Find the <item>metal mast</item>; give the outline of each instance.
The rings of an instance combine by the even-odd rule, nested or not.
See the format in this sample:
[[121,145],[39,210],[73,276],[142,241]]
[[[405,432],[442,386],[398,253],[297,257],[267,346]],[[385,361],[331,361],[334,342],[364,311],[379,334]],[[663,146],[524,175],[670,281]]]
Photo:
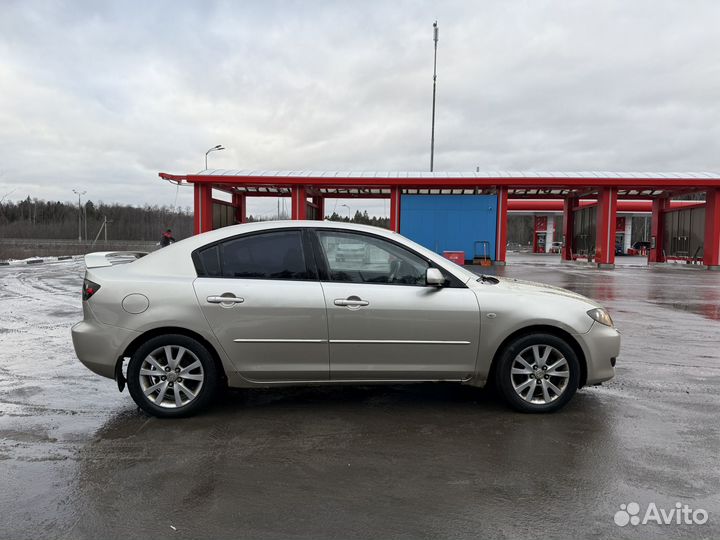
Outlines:
[[433,22],[434,48],[433,82],[432,112],[431,144],[430,169],[431,173],[434,169],[434,142],[435,120],[436,83],[437,76],[436,73],[437,60],[438,28],[437,21]]

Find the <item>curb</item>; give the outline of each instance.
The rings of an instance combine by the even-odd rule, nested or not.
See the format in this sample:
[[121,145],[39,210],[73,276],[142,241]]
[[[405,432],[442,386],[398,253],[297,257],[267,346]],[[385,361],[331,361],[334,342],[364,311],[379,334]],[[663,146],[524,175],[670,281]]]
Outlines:
[[[60,256],[42,259],[31,259],[23,262],[29,265],[40,264],[50,260],[56,260],[60,261],[76,259],[80,259],[84,257],[83,255],[78,256],[66,255],[64,256]],[[0,266],[7,266],[11,265],[11,261],[0,261]]]

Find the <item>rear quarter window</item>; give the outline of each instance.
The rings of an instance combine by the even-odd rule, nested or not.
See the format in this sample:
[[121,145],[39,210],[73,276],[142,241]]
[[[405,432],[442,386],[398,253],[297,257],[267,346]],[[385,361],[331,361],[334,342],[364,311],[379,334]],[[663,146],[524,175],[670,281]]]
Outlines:
[[199,266],[196,262],[196,269],[199,275],[202,275],[208,277],[221,277],[222,275],[219,254],[219,248],[217,245],[202,250],[198,252],[198,258]]

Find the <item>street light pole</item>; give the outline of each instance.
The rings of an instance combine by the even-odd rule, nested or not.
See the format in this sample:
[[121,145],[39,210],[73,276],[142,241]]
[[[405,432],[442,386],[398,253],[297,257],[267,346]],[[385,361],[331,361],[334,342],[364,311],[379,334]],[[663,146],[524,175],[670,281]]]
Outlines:
[[348,221],[351,221],[351,210],[348,204],[342,204],[341,207],[346,207],[348,211]]
[[82,217],[81,196],[87,192],[85,191],[80,191],[73,188],[72,192],[78,195],[78,209],[79,213],[78,222],[78,241],[82,243]]
[[437,57],[437,49],[439,29],[438,30],[437,20],[433,24],[434,46],[433,84],[432,111],[431,145],[430,170],[432,173],[434,169],[434,142],[435,120],[436,85],[436,81],[437,77],[436,73]]
[[225,150],[225,148],[221,145],[217,145],[207,150],[205,154],[205,170],[207,170],[208,166],[208,154],[215,151]]

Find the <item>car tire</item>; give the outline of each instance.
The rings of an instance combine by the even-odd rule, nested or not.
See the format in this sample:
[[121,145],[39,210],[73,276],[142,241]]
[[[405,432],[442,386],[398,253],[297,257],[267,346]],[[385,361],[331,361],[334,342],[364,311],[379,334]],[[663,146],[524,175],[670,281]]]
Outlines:
[[571,346],[560,337],[545,333],[535,333],[522,336],[511,343],[501,352],[495,372],[496,386],[505,400],[512,408],[525,413],[549,413],[559,410],[572,398],[578,387],[580,376],[580,367],[577,355]]
[[190,416],[207,406],[215,396],[218,385],[218,372],[213,357],[205,346],[196,340],[185,335],[169,334],[152,338],[139,347],[130,359],[127,370],[127,383],[130,394],[138,406],[151,415],[162,418],[170,418]]

